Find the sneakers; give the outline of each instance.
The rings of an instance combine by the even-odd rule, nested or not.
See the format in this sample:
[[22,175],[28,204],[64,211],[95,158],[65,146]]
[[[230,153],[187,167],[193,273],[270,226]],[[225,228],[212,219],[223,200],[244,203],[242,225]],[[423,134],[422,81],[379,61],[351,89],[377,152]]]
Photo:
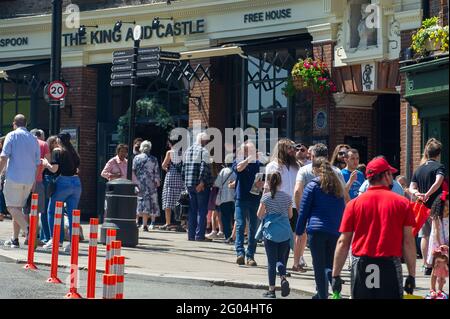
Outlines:
[[236,263],[239,265],[244,265],[245,263],[245,258],[242,254],[241,256],[238,256],[236,260]]
[[285,279],[284,278],[281,282],[281,296],[283,297],[287,297],[290,293],[290,289],[289,282]]
[[[52,249],[53,245],[53,240],[51,239],[42,247],[45,249]],[[61,247],[64,245],[61,243],[59,243],[59,247]]]
[[218,237],[217,233],[216,231],[212,231],[211,233],[205,235],[205,238],[213,240],[211,239],[217,239]]
[[225,239],[225,236],[223,232],[218,232],[217,235],[217,239]]
[[148,226],[143,226],[143,231],[145,232],[149,232],[149,230]]
[[69,244],[64,247],[64,252],[67,253],[71,253],[71,244]]
[[257,265],[256,261],[252,258],[248,258],[247,261],[247,265],[249,266],[253,266],[251,267],[257,266]]
[[268,298],[272,298],[272,299],[276,298],[276,296],[275,291],[268,290],[268,292],[267,290],[264,294],[263,292],[263,297]]
[[4,246],[9,246],[11,248],[19,248],[20,246],[18,238],[14,239],[10,238],[12,239],[6,241],[4,244]]
[[150,231],[151,230],[155,229],[155,227],[154,223],[151,223],[149,227]]

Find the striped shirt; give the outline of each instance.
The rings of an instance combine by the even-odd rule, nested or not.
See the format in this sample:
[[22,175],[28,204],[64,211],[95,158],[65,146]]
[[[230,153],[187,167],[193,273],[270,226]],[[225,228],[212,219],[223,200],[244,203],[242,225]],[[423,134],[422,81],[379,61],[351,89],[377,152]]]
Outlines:
[[288,216],[289,207],[291,207],[293,203],[292,201],[292,197],[286,193],[282,191],[277,191],[273,199],[270,192],[263,194],[261,201],[266,207],[266,214],[274,213],[281,214]]

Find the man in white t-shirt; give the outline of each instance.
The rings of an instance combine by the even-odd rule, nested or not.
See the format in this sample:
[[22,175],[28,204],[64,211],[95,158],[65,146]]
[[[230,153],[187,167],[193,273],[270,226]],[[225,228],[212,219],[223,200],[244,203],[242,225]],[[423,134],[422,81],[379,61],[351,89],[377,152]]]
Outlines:
[[[313,172],[312,163],[311,163],[300,168],[297,175],[295,188],[294,195],[295,203],[296,207],[300,207],[300,204],[303,193],[304,187],[316,177]],[[294,264],[291,270],[296,271],[305,272],[306,263],[304,262],[303,253],[306,245],[307,239],[306,232],[301,236],[295,236],[294,257]],[[328,158],[328,149],[326,145],[320,143],[313,146],[311,153],[311,159],[313,162],[315,158],[322,157]],[[342,183],[342,186],[345,190],[345,182],[343,176],[341,172],[338,168],[333,166],[334,171]],[[347,203],[349,199],[348,193],[345,193],[345,199]]]

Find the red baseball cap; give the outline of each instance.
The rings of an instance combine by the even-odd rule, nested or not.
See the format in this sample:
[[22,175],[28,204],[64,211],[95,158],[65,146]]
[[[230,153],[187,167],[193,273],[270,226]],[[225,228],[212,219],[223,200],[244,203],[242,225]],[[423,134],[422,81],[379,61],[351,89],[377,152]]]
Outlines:
[[367,164],[366,171],[366,177],[369,178],[389,170],[391,173],[395,173],[399,171],[398,170],[390,166],[386,159],[379,157],[381,158],[378,158],[374,159]]

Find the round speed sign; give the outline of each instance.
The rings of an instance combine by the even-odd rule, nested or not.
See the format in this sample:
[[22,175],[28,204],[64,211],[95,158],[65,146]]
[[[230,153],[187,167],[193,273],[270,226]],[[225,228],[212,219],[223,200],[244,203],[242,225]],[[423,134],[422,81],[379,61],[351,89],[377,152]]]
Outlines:
[[67,92],[67,88],[65,84],[61,81],[52,81],[48,86],[48,94],[51,99],[55,100],[59,100],[65,97],[65,96]]

